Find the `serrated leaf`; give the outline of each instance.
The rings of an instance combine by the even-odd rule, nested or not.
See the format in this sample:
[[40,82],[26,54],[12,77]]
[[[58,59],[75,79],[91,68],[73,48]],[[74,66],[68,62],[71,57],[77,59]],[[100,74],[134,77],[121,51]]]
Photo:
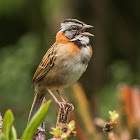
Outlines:
[[6,137],[4,133],[1,133],[0,136],[0,140],[7,140]]
[[12,124],[13,124],[14,118],[13,114],[11,110],[7,110],[7,112],[6,112],[4,117],[3,120],[3,132],[5,135],[7,139],[8,140],[9,140],[9,137]]
[[21,140],[30,140],[34,134],[37,128],[43,120],[45,117],[47,113],[49,106],[51,102],[51,100],[50,100],[46,102],[44,106],[39,109],[33,117],[26,128],[21,138]]
[[16,130],[14,126],[12,126],[11,131],[11,139],[9,140],[17,140],[17,135]]

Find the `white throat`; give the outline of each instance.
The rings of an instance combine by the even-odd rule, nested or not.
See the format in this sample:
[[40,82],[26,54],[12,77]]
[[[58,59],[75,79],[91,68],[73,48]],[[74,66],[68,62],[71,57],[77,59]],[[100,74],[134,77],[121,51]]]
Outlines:
[[77,36],[73,39],[71,41],[73,42],[77,40],[78,40],[82,43],[80,44],[86,44],[84,45],[89,44],[89,37],[87,36],[79,35]]

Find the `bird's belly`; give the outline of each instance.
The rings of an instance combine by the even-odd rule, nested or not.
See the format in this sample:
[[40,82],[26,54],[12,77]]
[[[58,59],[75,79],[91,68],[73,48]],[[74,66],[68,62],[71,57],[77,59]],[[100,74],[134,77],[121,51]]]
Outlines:
[[44,84],[45,84],[45,86],[51,89],[59,89],[63,88],[62,89],[67,87],[76,82],[81,76],[85,71],[87,67],[87,64],[85,64],[74,62],[70,62],[68,63],[62,62],[61,66],[59,65],[57,66],[56,64],[53,68],[53,71],[50,70],[48,74],[42,79]]
[[69,65],[67,68],[67,73],[64,77],[64,78],[66,85],[65,84],[66,87],[76,82],[82,75],[85,71],[87,67],[87,65],[82,63],[74,63],[76,64]]

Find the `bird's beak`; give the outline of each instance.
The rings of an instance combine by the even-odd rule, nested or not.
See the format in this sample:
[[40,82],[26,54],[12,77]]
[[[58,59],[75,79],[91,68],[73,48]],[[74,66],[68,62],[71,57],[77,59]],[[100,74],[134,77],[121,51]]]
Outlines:
[[94,28],[92,27],[94,26],[85,24],[82,29],[81,32],[82,35],[85,36],[94,36],[94,35],[88,32],[85,32],[86,28]]
[[88,32],[85,32],[81,34],[84,36],[89,36],[93,37],[94,35]]
[[90,25],[85,24],[84,27],[87,28],[94,28],[92,27],[94,26]]

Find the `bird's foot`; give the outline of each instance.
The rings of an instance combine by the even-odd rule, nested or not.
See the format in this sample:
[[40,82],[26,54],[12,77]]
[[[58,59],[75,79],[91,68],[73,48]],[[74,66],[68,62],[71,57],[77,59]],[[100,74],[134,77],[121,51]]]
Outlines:
[[62,113],[63,111],[65,115],[69,110],[71,113],[74,109],[74,108],[73,104],[66,102],[58,102],[59,109],[60,109]]
[[[62,97],[61,95],[62,102],[59,102],[57,98],[55,96],[51,91],[49,88],[48,91],[55,101],[61,110],[61,112],[62,110],[65,114],[67,111],[68,110],[72,112],[74,110],[74,106],[70,103],[66,102]],[[58,92],[59,94],[59,91]]]

